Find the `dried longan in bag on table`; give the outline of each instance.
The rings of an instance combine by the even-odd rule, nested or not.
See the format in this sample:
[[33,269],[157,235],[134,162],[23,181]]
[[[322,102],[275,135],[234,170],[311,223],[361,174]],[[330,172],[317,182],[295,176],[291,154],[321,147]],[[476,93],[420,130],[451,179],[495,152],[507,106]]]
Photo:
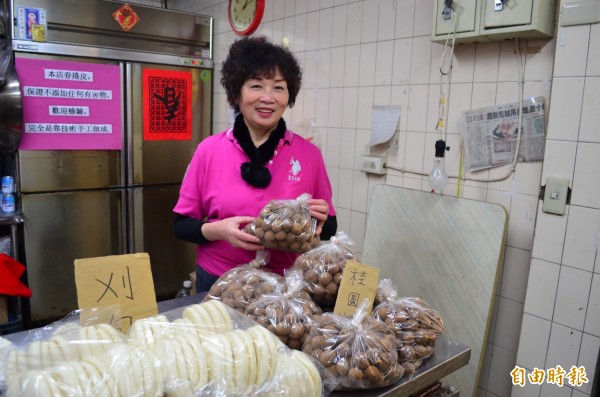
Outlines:
[[251,318],[269,330],[291,349],[302,350],[302,345],[308,334],[315,317],[321,315],[322,311],[305,290],[305,283],[300,272],[286,272],[284,283],[272,293],[264,294],[247,307],[246,314]]
[[432,355],[437,337],[444,332],[444,325],[440,314],[435,310],[423,299],[419,297],[399,297],[390,280],[384,279],[379,282],[376,303],[371,316],[386,323],[395,332],[398,352],[398,360],[403,366],[407,375],[411,375],[422,363],[426,359]]
[[342,276],[347,260],[351,260],[360,261],[359,254],[354,248],[354,243],[345,232],[340,231],[328,241],[322,242],[320,246],[313,249],[299,256],[295,261],[292,269],[301,271],[307,283],[308,292],[319,305],[327,311],[335,305],[336,300],[339,287],[341,283]]
[[303,352],[309,354],[326,367],[331,374],[338,377],[340,381],[336,389],[343,390],[371,389],[387,386],[401,379],[404,374],[403,366],[398,362],[395,338],[392,330],[381,321],[368,315],[367,310],[368,300],[364,299],[359,306],[354,316],[350,317],[343,316],[332,313],[325,313],[316,319],[311,327],[309,334],[303,345]]
[[320,240],[315,234],[316,230],[317,220],[311,217],[308,201],[312,197],[308,194],[303,194],[296,199],[292,200],[271,200],[261,211],[258,217],[244,228],[244,231],[260,238],[261,242],[265,247],[288,252],[303,253],[319,245]]
[[248,263],[232,269],[226,272],[216,280],[203,300],[204,301],[212,299],[220,300],[228,306],[233,308],[238,311],[245,314],[248,305],[265,294],[274,292],[279,284],[283,284],[284,280],[283,276],[261,269],[269,262],[269,256],[268,252],[264,250],[258,251],[255,259]]

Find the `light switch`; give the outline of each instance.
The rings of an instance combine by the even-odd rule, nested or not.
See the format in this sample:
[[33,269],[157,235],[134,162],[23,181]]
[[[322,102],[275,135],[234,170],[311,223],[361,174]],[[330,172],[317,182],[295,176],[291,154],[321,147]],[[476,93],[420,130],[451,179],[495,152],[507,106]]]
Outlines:
[[562,215],[565,213],[569,184],[569,178],[548,176],[546,180],[542,210],[544,212]]

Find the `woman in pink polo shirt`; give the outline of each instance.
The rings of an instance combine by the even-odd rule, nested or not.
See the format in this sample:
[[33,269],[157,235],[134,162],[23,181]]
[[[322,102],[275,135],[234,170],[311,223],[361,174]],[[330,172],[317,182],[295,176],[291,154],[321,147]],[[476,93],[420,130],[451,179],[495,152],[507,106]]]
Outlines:
[[[302,73],[297,60],[288,49],[268,42],[264,37],[242,38],[232,44],[227,59],[223,62],[221,83],[226,92],[229,103],[237,114],[233,127],[205,139],[198,146],[188,167],[181,186],[179,199],[175,207],[174,231],[177,238],[197,244],[197,273],[196,288],[198,292],[207,291],[217,278],[229,269],[249,262],[255,258],[257,250],[264,249],[258,238],[242,231],[244,226],[254,220],[264,206],[271,200],[295,199],[305,192],[313,197],[309,202],[311,214],[317,221],[317,232],[323,241],[336,234],[337,224],[332,199],[332,190],[320,150],[307,140],[287,129],[282,116],[287,107],[293,105],[301,86]],[[292,265],[297,255],[289,252],[270,250],[268,270],[281,274]]]

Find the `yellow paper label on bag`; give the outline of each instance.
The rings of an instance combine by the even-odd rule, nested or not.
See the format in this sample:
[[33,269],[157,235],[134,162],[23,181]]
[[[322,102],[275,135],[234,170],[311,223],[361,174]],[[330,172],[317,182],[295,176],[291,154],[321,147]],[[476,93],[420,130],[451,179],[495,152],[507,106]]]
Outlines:
[[80,259],[75,259],[75,276],[78,304],[83,314],[89,312],[82,310],[110,306],[120,306],[120,318],[114,320],[122,332],[126,333],[133,322],[138,319],[156,315],[158,311],[149,257],[148,253],[138,253],[134,254],[119,255]]
[[345,316],[353,316],[356,310],[361,301],[366,298],[369,302],[367,309],[367,314],[371,313],[379,281],[379,269],[353,260],[348,260],[344,268],[343,274],[334,309],[334,313]]

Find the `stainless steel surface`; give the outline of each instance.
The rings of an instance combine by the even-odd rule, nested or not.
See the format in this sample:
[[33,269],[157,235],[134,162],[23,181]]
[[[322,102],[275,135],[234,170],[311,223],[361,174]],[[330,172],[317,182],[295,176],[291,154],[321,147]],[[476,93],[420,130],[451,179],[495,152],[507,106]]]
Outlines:
[[[38,43],[19,39],[13,27],[13,47],[17,50],[56,54],[63,54],[134,61],[146,61],[160,55],[160,62],[182,65],[182,59],[196,59],[201,62],[196,66],[211,67],[212,50],[211,45],[212,17],[132,4],[132,8],[139,17],[139,22],[128,31],[124,31],[111,15],[123,6],[122,2],[99,0],[12,0],[13,13],[19,7],[34,7],[46,9],[47,21],[47,43]],[[75,53],[68,52],[70,44],[74,46]]]
[[21,138],[22,114],[22,98],[20,90],[20,84],[14,67],[13,54],[10,48],[10,40],[0,38],[0,72],[2,76],[0,83],[0,149],[5,149],[16,150]]
[[70,192],[22,195],[22,204],[24,220],[25,250],[29,286],[33,292],[31,300],[31,317],[33,322],[43,320],[62,317],[77,308],[76,291],[74,279],[74,260],[79,258],[123,254],[124,250],[120,240],[122,225],[121,203],[122,199],[122,192],[118,190],[113,191],[108,189]]
[[195,270],[195,245],[176,239],[172,231],[173,214],[172,209],[177,201],[179,190],[179,185],[162,185],[160,186],[147,186],[128,189],[131,193],[132,199],[131,223],[132,227],[130,235],[133,241],[133,247],[132,252],[145,252],[149,254],[156,295],[158,300],[171,299],[181,287],[182,280],[189,279],[189,273]]
[[[197,144],[211,132],[212,70],[212,18],[131,4],[140,17],[140,23],[125,33],[112,17],[112,13],[125,3],[97,0],[12,0],[12,10],[21,7],[46,8],[48,21],[47,43],[13,39],[14,53],[21,57],[116,64],[121,65],[123,149],[111,151],[20,151],[18,157],[21,200],[23,204],[25,260],[34,297],[31,301],[31,318],[34,323],[54,320],[77,306],[73,270],[73,259],[145,251],[150,254],[154,282],[158,300],[173,297],[182,282],[195,267],[194,245],[175,240],[172,231],[173,208],[184,172]],[[193,75],[192,141],[147,141],[143,139],[142,68],[188,71]],[[58,280],[50,283],[49,273]]]
[[[127,183],[131,185],[147,185],[180,183],[191,158],[199,142],[210,134],[211,128],[211,114],[212,80],[204,81],[200,78],[201,70],[195,69],[186,69],[163,65],[134,63],[130,65],[131,71],[131,108],[128,120],[131,124],[131,132],[129,136],[131,140],[131,152],[129,168],[131,172],[131,178]],[[192,140],[143,140],[142,72],[145,68],[166,70],[185,71],[192,73],[193,92],[192,97]]]
[[366,235],[362,259],[364,263],[381,268],[380,278],[390,278],[401,296],[421,296],[442,315],[447,336],[471,346],[473,358],[468,365],[450,376],[447,382],[458,387],[466,397],[476,394],[476,387],[488,332],[497,285],[499,281],[507,228],[507,214],[504,208],[496,204],[383,185],[373,187],[367,222]]

